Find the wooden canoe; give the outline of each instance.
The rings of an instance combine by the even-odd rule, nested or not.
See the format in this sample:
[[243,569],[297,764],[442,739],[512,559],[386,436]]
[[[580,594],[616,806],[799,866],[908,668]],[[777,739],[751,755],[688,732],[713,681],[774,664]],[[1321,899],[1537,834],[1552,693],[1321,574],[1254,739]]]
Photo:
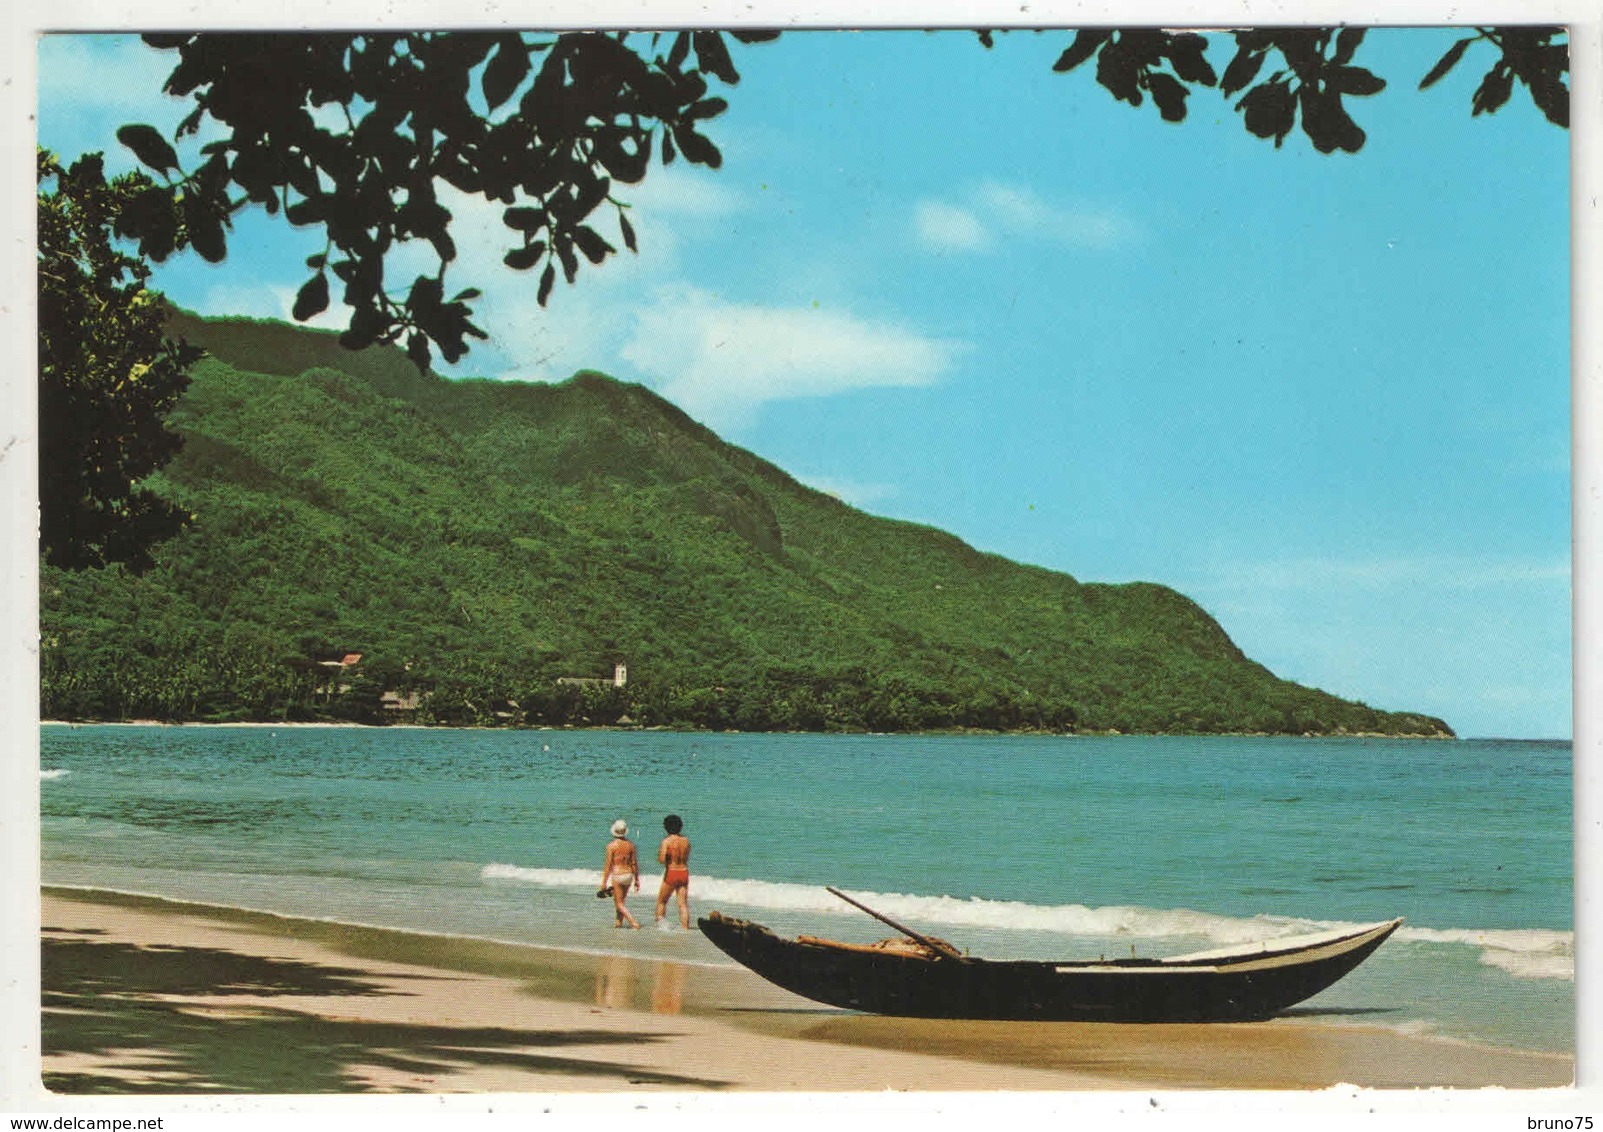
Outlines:
[[726,954],[771,982],[804,997],[834,1006],[879,1014],[928,1018],[1129,1022],[1215,1022],[1264,1020],[1330,987],[1376,950],[1402,923],[1401,918],[1357,928],[1167,958],[1127,958],[1087,961],[987,960],[962,954],[945,942],[907,932],[913,938],[858,946],[807,936],[786,940],[762,925],[713,912],[697,921],[702,932]]

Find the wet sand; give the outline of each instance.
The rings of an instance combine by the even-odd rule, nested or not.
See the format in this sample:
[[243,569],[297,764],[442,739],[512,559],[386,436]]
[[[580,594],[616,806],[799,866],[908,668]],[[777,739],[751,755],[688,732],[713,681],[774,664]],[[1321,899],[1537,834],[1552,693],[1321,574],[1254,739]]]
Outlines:
[[610,1093],[673,1090],[702,1092],[1206,1089],[1319,1089],[1344,1084],[1375,1088],[1568,1086],[1574,1075],[1571,1057],[1478,1046],[1302,1014],[1254,1024],[1190,1026],[938,1021],[885,1018],[831,1009],[791,995],[742,970],[613,957],[358,927],[111,894],[49,889],[43,896],[43,1081],[53,1093],[279,1094],[369,1092]]

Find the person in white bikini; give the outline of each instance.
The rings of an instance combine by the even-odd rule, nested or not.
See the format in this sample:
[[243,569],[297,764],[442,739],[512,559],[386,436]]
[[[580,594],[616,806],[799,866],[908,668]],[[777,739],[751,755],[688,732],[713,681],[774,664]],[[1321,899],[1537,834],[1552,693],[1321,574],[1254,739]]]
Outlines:
[[639,890],[638,860],[635,846],[627,837],[628,828],[624,819],[618,819],[611,827],[612,839],[607,846],[601,887],[603,891],[610,888],[615,904],[615,927],[622,928],[626,925],[637,930],[640,925],[624,905],[631,888]]

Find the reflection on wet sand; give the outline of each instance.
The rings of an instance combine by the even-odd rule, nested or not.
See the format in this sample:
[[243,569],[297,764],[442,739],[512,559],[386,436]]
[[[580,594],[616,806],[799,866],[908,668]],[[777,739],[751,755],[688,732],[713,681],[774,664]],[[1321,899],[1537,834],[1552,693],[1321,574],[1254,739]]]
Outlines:
[[683,1003],[686,969],[678,963],[658,962],[655,967],[651,1004],[653,1013],[666,1014],[677,1014],[681,1013]]
[[618,1009],[631,1009],[633,1004],[633,990],[635,978],[635,962],[627,957],[615,956],[601,957],[596,969],[595,996],[596,1005]]
[[[647,962],[621,956],[605,956],[598,959],[595,981],[595,1005],[616,1009],[642,1009],[647,1003],[637,1000],[636,991]],[[685,967],[674,962],[654,961],[649,964],[651,981],[648,1006],[651,1012],[661,1014],[680,1014],[683,1008],[685,981]]]

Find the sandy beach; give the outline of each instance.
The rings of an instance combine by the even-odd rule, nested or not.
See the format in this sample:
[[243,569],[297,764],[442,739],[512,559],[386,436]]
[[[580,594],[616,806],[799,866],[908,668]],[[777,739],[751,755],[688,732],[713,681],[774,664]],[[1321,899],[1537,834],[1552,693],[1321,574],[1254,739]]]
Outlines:
[[801,1000],[739,969],[618,958],[358,927],[103,893],[50,889],[43,894],[43,1080],[55,1093],[554,1093],[933,1090],[1320,1089],[1342,1083],[1374,1088],[1566,1086],[1574,1079],[1571,1057],[1469,1045],[1309,1015],[1243,1025],[1145,1026],[909,1020],[852,1014]]

